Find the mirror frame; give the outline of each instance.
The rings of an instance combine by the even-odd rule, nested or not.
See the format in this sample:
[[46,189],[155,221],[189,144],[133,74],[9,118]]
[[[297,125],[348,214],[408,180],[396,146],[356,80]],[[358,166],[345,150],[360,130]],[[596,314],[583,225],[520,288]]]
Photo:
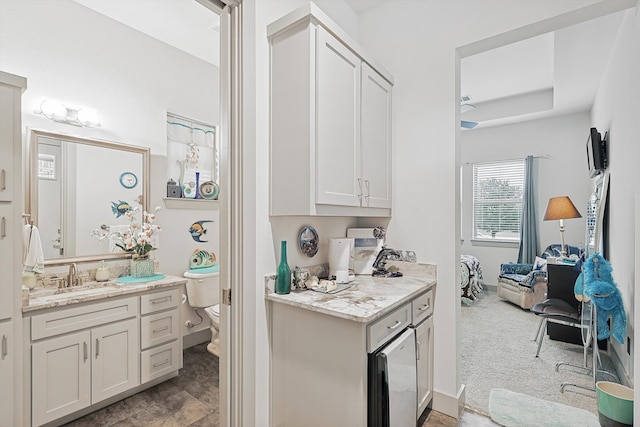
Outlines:
[[[38,143],[40,137],[58,139],[75,143],[129,152],[142,155],[142,188],[143,201],[142,206],[144,210],[148,211],[150,195],[150,148],[136,146],[115,142],[71,135],[35,129],[29,129],[29,147],[27,171],[25,178],[25,213],[34,225],[38,226],[38,187],[37,183]],[[108,253],[83,256],[67,257],[45,259],[44,266],[62,265],[77,262],[89,262],[107,259],[116,259],[131,258],[131,253]]]

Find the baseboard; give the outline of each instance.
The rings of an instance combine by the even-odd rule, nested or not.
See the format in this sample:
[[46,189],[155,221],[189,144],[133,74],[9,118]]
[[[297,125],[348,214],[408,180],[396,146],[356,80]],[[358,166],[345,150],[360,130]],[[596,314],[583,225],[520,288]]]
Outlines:
[[497,285],[489,284],[487,284],[483,282],[483,284],[482,284],[484,289],[490,292],[497,292]]
[[608,349],[608,354],[614,366],[616,372],[622,384],[628,387],[633,388],[633,382],[625,368],[618,354],[610,343],[608,346],[609,350]]
[[465,400],[465,385],[462,384],[456,396],[447,395],[434,390],[432,405],[432,409],[438,412],[460,420],[461,415],[464,410]]
[[183,336],[183,350],[208,341],[211,341],[211,332],[209,328]]

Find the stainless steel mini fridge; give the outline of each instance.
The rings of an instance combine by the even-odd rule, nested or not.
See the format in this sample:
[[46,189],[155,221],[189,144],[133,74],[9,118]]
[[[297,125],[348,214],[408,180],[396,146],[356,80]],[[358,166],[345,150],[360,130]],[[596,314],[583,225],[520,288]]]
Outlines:
[[369,372],[368,397],[368,427],[415,427],[417,416],[416,342],[414,329],[409,328],[369,356],[368,368]]

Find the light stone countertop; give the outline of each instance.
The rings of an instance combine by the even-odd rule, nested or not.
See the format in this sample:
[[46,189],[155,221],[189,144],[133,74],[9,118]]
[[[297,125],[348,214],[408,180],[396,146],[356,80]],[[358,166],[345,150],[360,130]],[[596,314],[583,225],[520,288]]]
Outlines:
[[414,277],[408,276],[389,278],[378,278],[360,275],[351,283],[351,287],[334,294],[327,294],[310,290],[293,291],[289,294],[282,295],[274,293],[266,293],[265,297],[268,301],[285,304],[358,322],[368,323],[381,317],[413,299],[436,285],[436,279],[431,277]]
[[[85,285],[70,289],[59,290],[46,288],[36,289],[29,291],[29,297],[28,302],[23,297],[23,305],[22,309],[23,313],[31,312],[39,310],[75,304],[133,294],[158,289],[169,288],[181,285],[187,282],[186,278],[175,276],[165,275],[163,279],[140,283],[116,283],[115,279],[107,282],[90,282]],[[52,293],[57,291],[61,293]]]

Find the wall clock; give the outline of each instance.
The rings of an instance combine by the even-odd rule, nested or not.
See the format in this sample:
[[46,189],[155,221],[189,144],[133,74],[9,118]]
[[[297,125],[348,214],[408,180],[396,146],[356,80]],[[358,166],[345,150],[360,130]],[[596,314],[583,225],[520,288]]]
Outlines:
[[138,179],[136,175],[134,173],[130,172],[124,172],[120,175],[119,179],[122,186],[128,189],[134,188],[137,184],[138,183]]

